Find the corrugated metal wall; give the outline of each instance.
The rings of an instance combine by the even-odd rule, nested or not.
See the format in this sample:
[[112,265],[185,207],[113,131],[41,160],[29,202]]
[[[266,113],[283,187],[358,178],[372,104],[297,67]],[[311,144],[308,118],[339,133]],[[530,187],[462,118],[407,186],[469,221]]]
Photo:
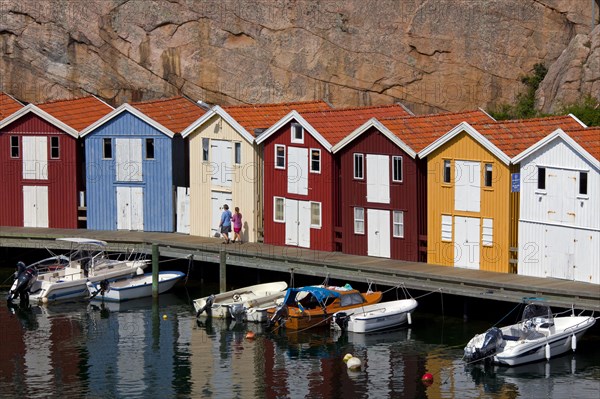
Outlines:
[[[124,112],[84,137],[85,141],[88,213],[88,229],[115,230],[117,225],[116,186],[144,187],[144,231],[174,232],[174,202],[172,174],[177,172],[173,170],[171,139],[153,127],[128,113]],[[142,139],[142,156],[143,182],[116,182],[115,152],[114,138],[137,138]],[[146,160],[144,154],[145,138],[155,138],[155,160]],[[107,160],[102,159],[103,153],[103,138],[113,138],[113,159]]]
[[[510,211],[509,203],[510,175],[508,166],[494,156],[466,133],[461,133],[427,157],[428,172],[427,179],[427,203],[428,215],[427,231],[428,251],[427,262],[435,264],[454,266],[455,242],[442,241],[441,233],[442,215],[475,217],[493,219],[493,246],[480,246],[480,269],[490,271],[509,272],[509,233]],[[463,160],[481,162],[481,187],[481,203],[480,212],[471,212],[455,211],[454,206],[455,177],[454,170],[456,160]],[[493,185],[491,190],[483,188],[483,163],[493,163]],[[444,160],[451,160],[452,180],[451,184],[443,183],[443,170]]]
[[[31,112],[20,119],[5,127],[0,134],[0,160],[1,164],[0,181],[4,206],[0,207],[0,224],[10,226],[23,226],[24,217],[23,212],[23,186],[48,186],[48,222],[50,228],[77,228],[77,214],[78,196],[81,168],[79,164],[77,140]],[[47,136],[47,155],[48,161],[47,170],[48,180],[41,180],[23,179],[22,162],[23,143],[21,139],[25,136]],[[10,157],[10,136],[19,136],[19,158],[14,159]],[[50,152],[51,136],[59,137],[59,159],[51,159]]]
[[[190,148],[190,204],[191,208],[190,217],[190,234],[201,236],[210,236],[212,223],[211,190],[230,192],[232,196],[233,206],[240,207],[240,212],[243,216],[243,234],[241,238],[245,241],[256,242],[258,237],[257,226],[257,221],[261,216],[258,192],[259,184],[260,165],[257,159],[257,152],[254,145],[246,140],[238,133],[224,120],[217,115],[212,118],[189,136]],[[231,160],[233,166],[231,187],[224,187],[212,183],[211,179],[212,173],[219,168],[211,162],[210,157],[208,162],[202,161],[203,150],[202,145],[202,138],[207,138],[211,140],[223,140],[241,144],[241,164],[237,165]],[[233,150],[231,156],[235,156]]]
[[[519,236],[519,274],[535,276],[563,278],[600,284],[600,271],[597,266],[600,255],[600,175],[597,167],[591,164],[560,138],[558,138],[521,161],[521,182]],[[579,174],[582,170],[588,172],[587,195],[579,195]],[[538,167],[545,167],[546,189],[538,189]]]
[[[346,146],[338,155],[341,169],[341,180],[342,238],[343,242],[342,249],[344,253],[367,256],[368,244],[367,228],[369,221],[365,219],[365,234],[355,234],[354,229],[354,207],[361,207],[365,209],[381,209],[390,211],[390,231],[393,231],[393,222],[391,210],[404,211],[404,238],[395,238],[391,235],[390,251],[392,259],[398,259],[412,261],[418,261],[418,249],[419,231],[418,226],[419,206],[417,200],[418,196],[418,169],[415,160],[398,147],[376,129],[371,128]],[[367,171],[366,161],[364,167],[364,180],[354,180],[354,153],[367,154],[389,155],[390,179],[390,204],[369,203],[366,198]],[[402,156],[403,162],[403,182],[392,182],[391,156]]]

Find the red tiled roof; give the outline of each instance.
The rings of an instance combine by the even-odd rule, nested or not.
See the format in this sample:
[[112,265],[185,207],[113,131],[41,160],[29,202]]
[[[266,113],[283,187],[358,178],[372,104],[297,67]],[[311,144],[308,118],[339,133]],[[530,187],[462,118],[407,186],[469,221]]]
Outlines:
[[168,129],[175,133],[179,133],[182,131],[206,113],[205,109],[201,107],[196,103],[182,96],[178,96],[171,98],[134,103],[130,104],[149,117]]
[[23,107],[23,105],[14,99],[10,96],[0,91],[0,120],[4,119]]
[[72,128],[77,131],[80,131],[87,127],[113,110],[113,108],[97,98],[92,96],[68,100],[60,100],[36,105],[41,109]]
[[567,131],[567,134],[595,158],[600,161],[600,127],[590,127],[576,130],[571,130]]
[[226,112],[251,134],[256,136],[255,129],[267,129],[276,123],[294,109],[300,113],[327,110],[332,109],[325,101],[307,101],[305,102],[297,102],[264,104],[232,106],[226,106],[222,107]]
[[318,112],[304,113],[300,115],[313,127],[333,146],[343,139],[371,118],[391,118],[408,117],[411,115],[401,106],[396,104],[394,105],[361,107],[341,109],[332,109]]
[[582,125],[570,116],[558,116],[556,117],[549,117],[517,120],[501,121],[489,123],[473,124],[474,128],[508,156],[511,158],[517,155],[548,135],[557,129],[560,128],[566,132],[582,129]]
[[380,119],[381,123],[417,153],[446,133],[451,130],[462,122],[466,122],[470,124],[494,121],[489,115],[480,110],[462,112],[435,114],[401,118],[389,119]]

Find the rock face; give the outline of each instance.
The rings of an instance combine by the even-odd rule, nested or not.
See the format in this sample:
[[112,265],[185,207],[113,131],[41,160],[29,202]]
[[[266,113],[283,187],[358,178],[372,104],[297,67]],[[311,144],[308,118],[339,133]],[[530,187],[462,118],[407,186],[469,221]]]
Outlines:
[[537,107],[544,113],[558,112],[562,106],[574,103],[580,100],[582,94],[588,94],[594,96],[600,104],[600,24],[593,31],[590,35],[582,34],[576,35],[557,60],[551,66],[545,78],[542,82],[536,94]]
[[[575,0],[239,0],[52,0],[0,0],[0,44],[2,48],[0,89],[26,101],[36,102],[91,93],[117,105],[127,101],[145,100],[181,93],[210,103],[231,104],[325,99],[337,106],[384,104],[401,101],[418,113],[443,110],[454,111],[511,102],[522,88],[519,77],[531,72],[535,63],[551,64],[562,57],[568,77],[548,84],[553,88],[543,92],[544,106],[555,103],[553,97],[590,90],[598,96],[597,59],[589,56],[577,72],[575,58],[564,53],[585,54],[587,36],[593,19],[597,19],[598,7],[593,11],[589,1]],[[579,85],[570,83],[574,74],[578,74]],[[558,89],[567,81],[568,91]]]

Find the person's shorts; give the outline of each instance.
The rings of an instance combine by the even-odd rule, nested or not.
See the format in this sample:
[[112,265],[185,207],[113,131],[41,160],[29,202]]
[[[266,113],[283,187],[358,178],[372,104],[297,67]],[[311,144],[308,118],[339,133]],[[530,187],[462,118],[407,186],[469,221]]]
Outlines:
[[221,233],[223,234],[232,232],[231,231],[231,226],[221,226]]
[[240,233],[241,229],[241,227],[234,227],[234,232],[236,233]]

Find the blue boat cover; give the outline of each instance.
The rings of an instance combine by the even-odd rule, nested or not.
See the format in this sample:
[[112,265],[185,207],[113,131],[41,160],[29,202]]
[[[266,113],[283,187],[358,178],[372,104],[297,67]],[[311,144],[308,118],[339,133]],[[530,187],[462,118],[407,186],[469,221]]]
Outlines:
[[292,306],[296,305],[296,295],[301,292],[307,292],[312,295],[319,303],[323,304],[326,299],[331,298],[336,298],[342,295],[337,291],[321,287],[309,286],[298,288],[288,288],[284,301],[285,305]]

